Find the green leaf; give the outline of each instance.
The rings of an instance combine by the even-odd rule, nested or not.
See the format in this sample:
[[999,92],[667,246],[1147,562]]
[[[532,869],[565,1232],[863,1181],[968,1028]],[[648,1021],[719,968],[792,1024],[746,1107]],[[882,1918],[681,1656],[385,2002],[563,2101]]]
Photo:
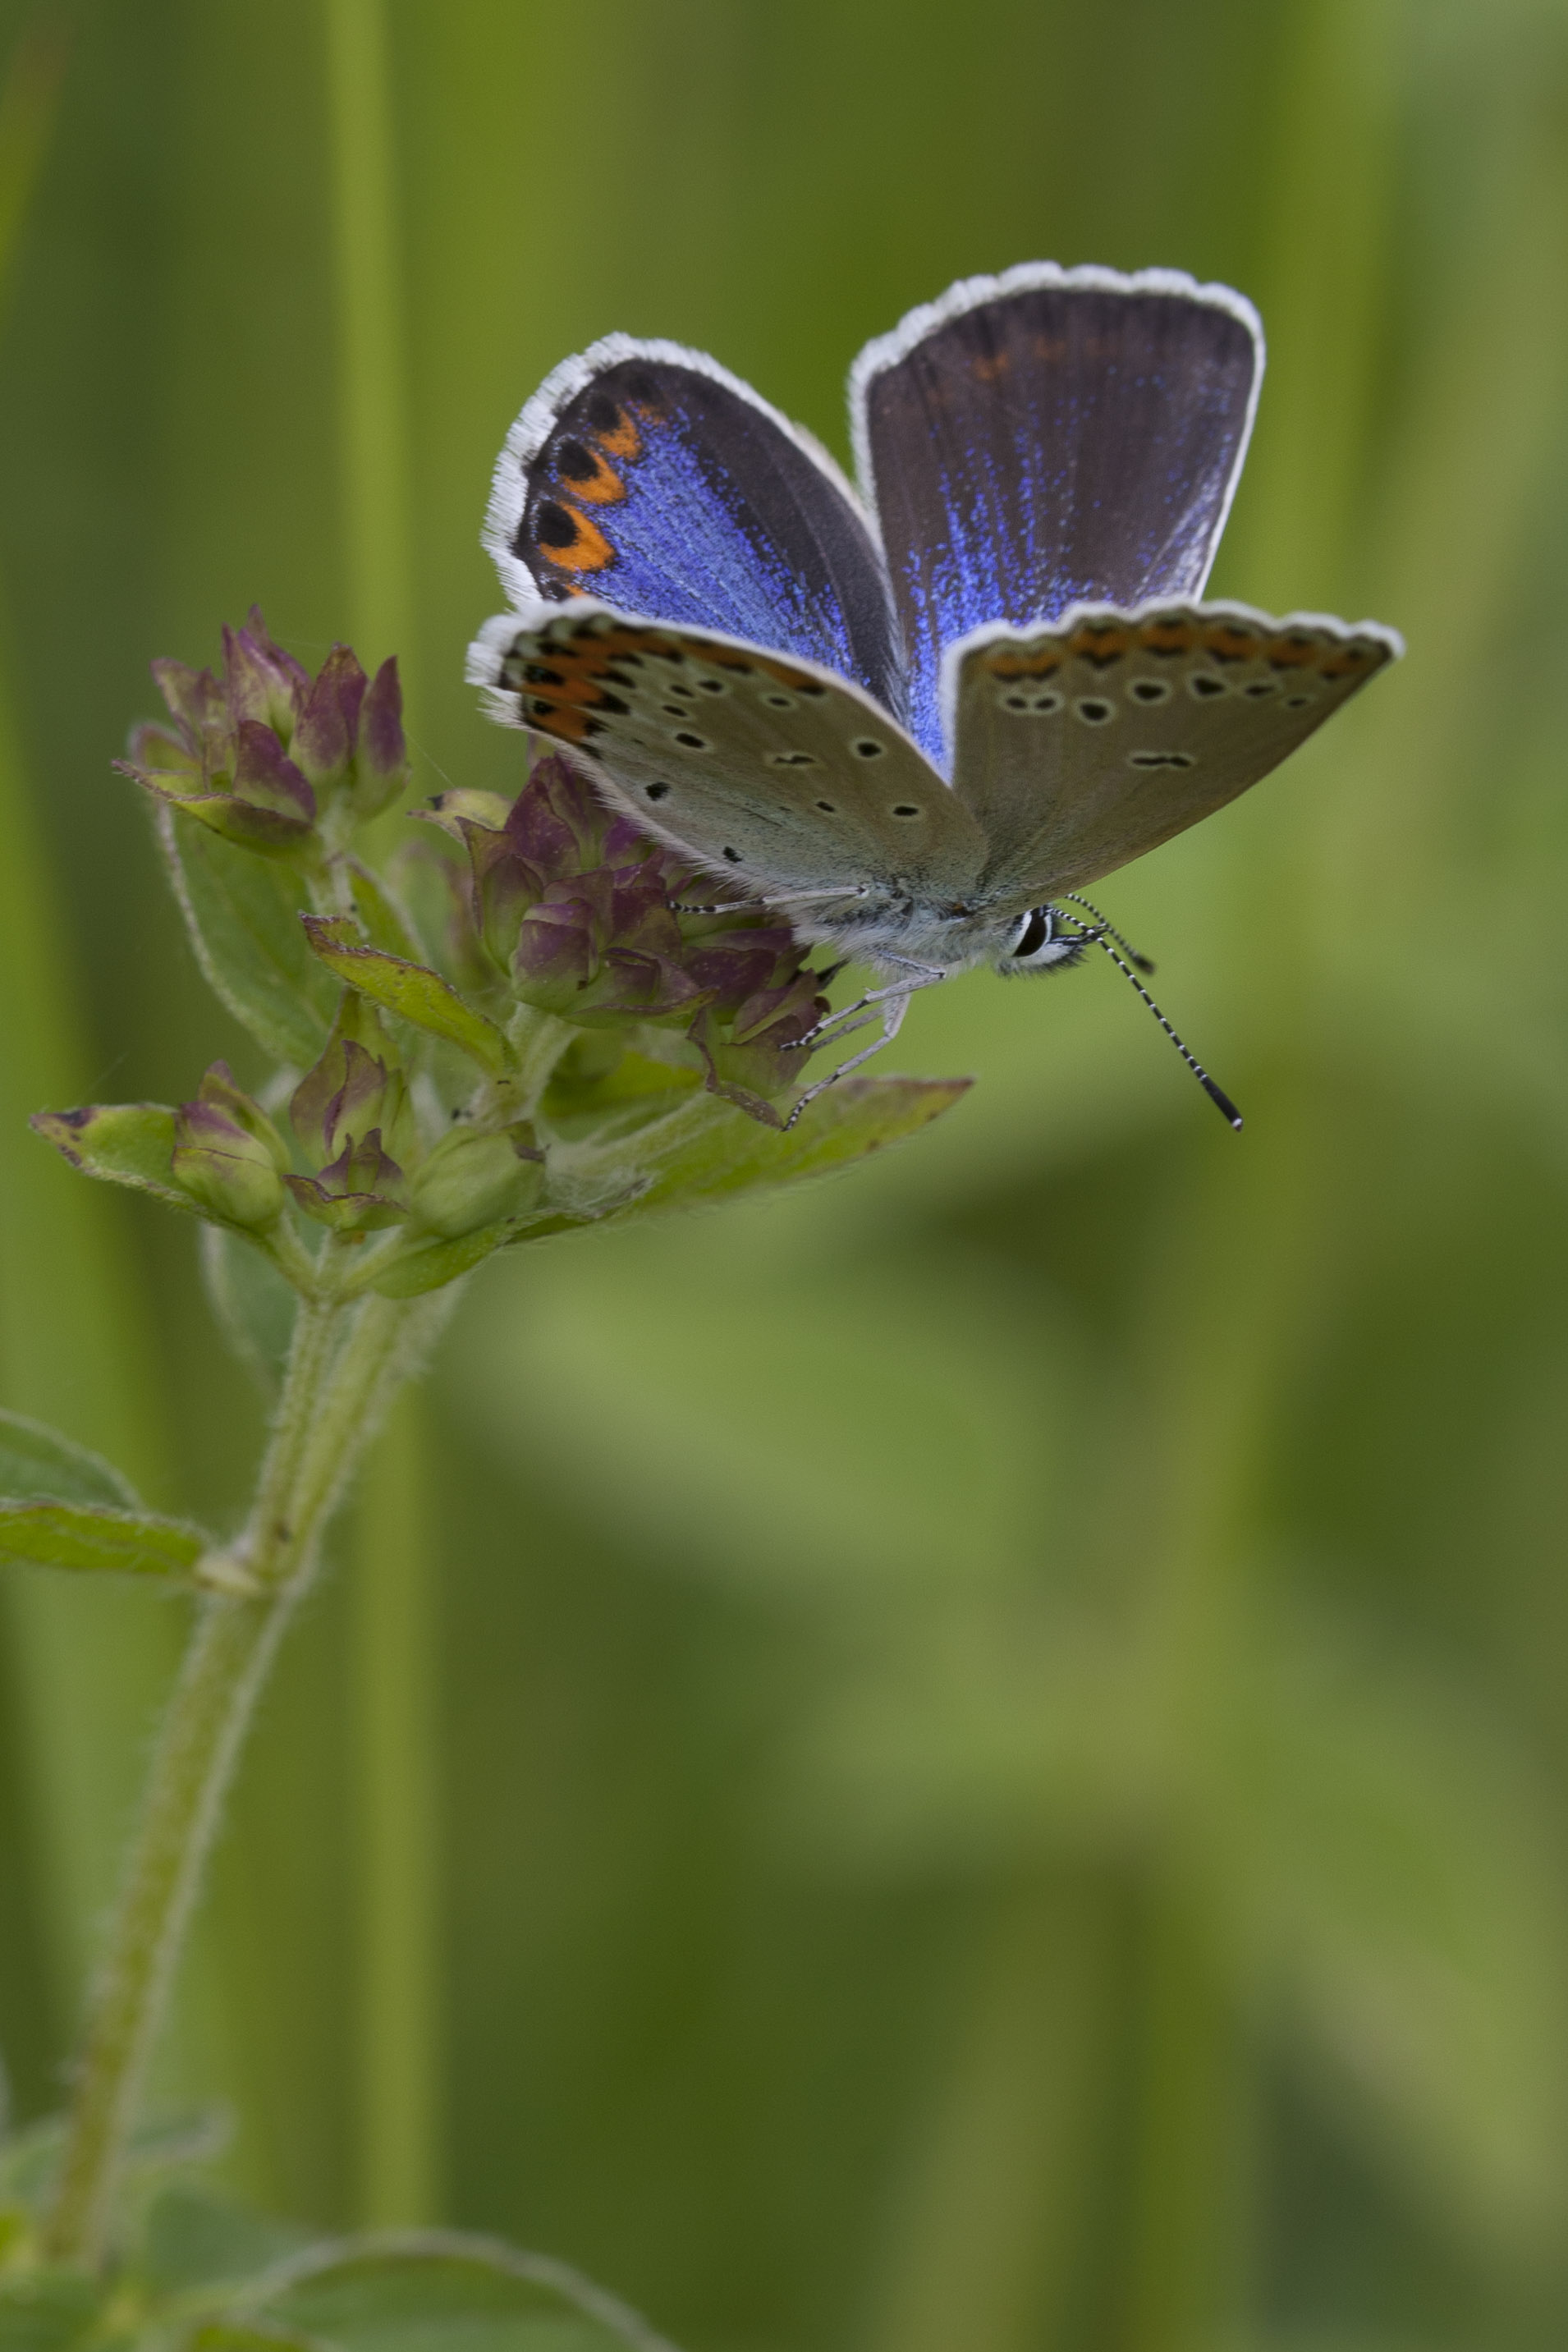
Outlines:
[[670,2352],[638,2315],[563,2264],[489,2241],[441,2232],[422,2232],[328,2246],[279,2269],[271,2286],[250,2294],[224,2318],[333,2347],[333,2352],[447,2352],[459,2342],[467,2352]]
[[14,1500],[46,1498],[70,1503],[133,1510],[139,1507],[139,1497],[121,1474],[101,1457],[44,1424],[7,1412],[0,1412],[0,1498]]
[[[211,2109],[139,2126],[132,2135],[125,2159],[126,2179],[139,2185],[175,2168],[208,2161],[221,2153],[232,2131],[232,2119],[222,2110]],[[0,2197],[16,2199],[40,2215],[51,2200],[72,2118],[67,2114],[40,2118],[0,2143]]]
[[171,1576],[186,1582],[210,1540],[199,1528],[142,1512],[45,1500],[22,1502],[0,1502],[0,1556],[73,1570],[106,1570],[141,1575]]
[[267,1395],[277,1391],[291,1339],[298,1303],[294,1291],[270,1258],[240,1234],[208,1223],[200,1232],[200,1258],[204,1281],[216,1318],[235,1353]]
[[215,2302],[214,2288],[228,2298],[307,2248],[313,2234],[296,2224],[275,2221],[186,2180],[176,2180],[157,2190],[147,2209],[136,2261],[137,2273],[155,2294],[165,2295],[205,2289],[207,2308]]
[[89,1106],[65,1112],[39,1112],[29,1122],[34,1130],[54,1144],[79,1171],[146,1192],[184,1212],[196,1213],[196,1202],[172,1181],[171,1168],[175,1138],[175,1113],[165,1105],[134,1104]]
[[[550,1160],[552,1197],[592,1213],[594,1202],[612,1194],[612,1203],[600,1213],[616,1223],[654,1211],[793,1182],[841,1169],[918,1131],[953,1105],[969,1089],[970,1079],[931,1081],[893,1076],[851,1079],[813,1101],[795,1127],[783,1131],[763,1125],[714,1096],[687,1097],[678,1108],[616,1141],[558,1147]],[[613,1193],[638,1179],[636,1196],[614,1202]]]
[[514,1236],[515,1226],[503,1221],[455,1239],[430,1238],[397,1255],[386,1268],[369,1286],[384,1297],[407,1299],[429,1292],[460,1276]]
[[307,915],[301,920],[311,949],[328,969],[385,1010],[467,1052],[493,1076],[508,1068],[510,1057],[503,1034],[491,1021],[467,1003],[447,982],[429,968],[356,940],[347,918],[323,919]]
[[158,815],[158,834],[198,961],[214,992],[271,1055],[302,1067],[314,1063],[322,1049],[336,1007],[337,991],[301,936],[298,915],[309,900],[298,870],[234,845],[202,826],[180,824],[166,808]]
[[41,2272],[0,2284],[0,2352],[68,2352],[94,2334],[103,2292],[98,2281],[77,2272]]
[[355,910],[371,945],[405,960],[422,962],[424,951],[408,918],[386,885],[384,878],[355,859],[348,865]]

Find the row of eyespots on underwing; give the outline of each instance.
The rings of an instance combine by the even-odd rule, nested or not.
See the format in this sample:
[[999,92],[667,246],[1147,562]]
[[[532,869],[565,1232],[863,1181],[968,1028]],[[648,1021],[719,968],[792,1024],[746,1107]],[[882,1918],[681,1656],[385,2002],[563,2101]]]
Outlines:
[[[645,797],[651,802],[658,803],[668,797],[674,789],[666,780],[656,780],[643,787]],[[890,804],[889,814],[905,821],[920,817],[922,812],[917,804],[907,803]],[[820,813],[834,814],[838,813],[837,804],[819,798],[814,805]],[[722,854],[733,862],[739,862],[738,854],[727,848]]]
[[[1186,694],[1200,703],[1234,694],[1242,699],[1256,700],[1274,696],[1280,688],[1275,679],[1253,679],[1235,688],[1210,670],[1197,670],[1185,680]],[[1000,707],[1012,713],[1052,717],[1070,706],[1068,698],[1053,687],[1028,691],[1013,685],[995,697]],[[1172,700],[1175,690],[1169,680],[1140,677],[1128,682],[1122,690],[1127,699],[1142,707],[1157,707]],[[1075,716],[1088,725],[1104,725],[1118,716],[1116,703],[1105,696],[1071,698],[1070,707]],[[1304,708],[1314,698],[1311,692],[1300,691],[1283,697],[1286,709]]]

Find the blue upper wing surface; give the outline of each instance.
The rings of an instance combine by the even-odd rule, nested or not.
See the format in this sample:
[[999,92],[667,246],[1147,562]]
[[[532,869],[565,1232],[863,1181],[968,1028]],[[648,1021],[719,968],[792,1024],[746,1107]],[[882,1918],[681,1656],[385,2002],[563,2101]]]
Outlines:
[[679,347],[614,336],[555,372],[518,420],[499,464],[485,539],[515,600],[590,593],[632,614],[741,636],[766,648],[804,656],[854,679],[900,716],[904,698],[897,625],[879,550],[853,495],[825,453],[714,362]]
[[938,694],[943,647],[982,624],[1047,624],[1079,601],[1133,606],[1153,596],[1197,593],[1206,578],[1243,457],[1262,370],[1262,334],[1250,305],[1224,287],[1199,287],[1176,272],[1150,271],[1134,278],[1039,264],[959,286],[865,351],[851,374],[851,408],[863,489],[879,520],[909,660],[910,728],[930,757],[946,765]]

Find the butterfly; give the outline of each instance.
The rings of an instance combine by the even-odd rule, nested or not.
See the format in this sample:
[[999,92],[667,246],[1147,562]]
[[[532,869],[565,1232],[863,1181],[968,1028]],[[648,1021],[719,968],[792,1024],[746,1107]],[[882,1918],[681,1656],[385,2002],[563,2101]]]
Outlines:
[[[1033,264],[961,282],[862,351],[848,378],[858,492],[822,446],[710,357],[675,343],[611,335],[557,368],[522,410],[500,456],[484,536],[514,609],[484,625],[468,664],[494,717],[548,736],[616,810],[730,888],[723,902],[784,908],[798,937],[872,969],[876,986],[801,1041],[814,1046],[880,1019],[881,1036],[832,1074],[856,1067],[894,1035],[913,992],[985,961],[1005,974],[1060,968],[1099,943],[1134,978],[1083,889],[1227,803],[1278,765],[1404,646],[1390,628],[1201,599],[1247,450],[1265,362],[1261,323],[1244,296],[1177,272]],[[1235,1108],[1177,1038],[1179,1049],[1236,1126]]]

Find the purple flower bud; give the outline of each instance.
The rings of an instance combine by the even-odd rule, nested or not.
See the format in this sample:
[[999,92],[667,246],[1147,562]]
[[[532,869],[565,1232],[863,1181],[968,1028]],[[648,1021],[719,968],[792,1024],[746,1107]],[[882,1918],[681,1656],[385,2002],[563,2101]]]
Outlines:
[[283,1179],[299,1207],[313,1218],[339,1231],[370,1231],[405,1221],[408,1214],[403,1169],[383,1150],[381,1129],[374,1129],[358,1142],[346,1143],[340,1154],[313,1179],[290,1174]]
[[794,1050],[827,1010],[827,1000],[818,994],[816,973],[802,969],[784,984],[756,991],[726,1020],[721,1005],[707,1005],[697,1015],[689,1033],[705,1064],[707,1087],[767,1125],[783,1126],[782,1116],[772,1107],[774,1099],[789,1092],[800,1077],[805,1055]]
[[274,1224],[282,1211],[285,1198],[279,1171],[267,1141],[254,1133],[218,1102],[199,1098],[176,1108],[171,1168],[174,1182],[210,1217],[249,1230],[261,1231]]
[[154,722],[144,722],[132,729],[129,743],[130,760],[121,765],[121,772],[135,774],[147,770],[172,779],[187,778],[191,791],[199,790],[205,774],[205,746],[201,740],[189,740],[183,727],[179,736]]
[[241,720],[237,734],[233,779],[235,795],[257,807],[268,810],[307,827],[315,822],[316,797],[298,767],[285,754],[275,731],[256,720]]
[[363,699],[359,719],[356,803],[364,815],[375,814],[392,803],[405,788],[408,778],[406,744],[401,721],[402,693],[395,657],[384,662]]
[[278,647],[266,630],[258,609],[253,607],[247,628],[237,631],[226,626],[223,633],[226,659],[226,695],[230,722],[237,727],[247,719],[275,729],[287,742],[291,734],[309,684],[308,674],[295,658]]
[[290,748],[304,774],[319,790],[345,781],[357,739],[361,709],[368,684],[359,660],[346,646],[334,646],[304,700]]
[[405,1151],[415,1143],[405,1080],[375,1008],[354,990],[345,990],[331,1037],[321,1058],[297,1087],[290,1103],[290,1118],[302,1150],[319,1165],[334,1160],[374,1130]]
[[151,669],[172,715],[178,722],[189,748],[195,751],[207,732],[226,728],[228,718],[227,704],[224,690],[209,670],[197,671],[170,657],[153,660]]
[[610,816],[561,758],[552,756],[539,762],[511,809],[504,826],[510,850],[552,881],[582,873],[603,863],[599,851]]
[[210,1065],[198,1087],[197,1102],[221,1110],[264,1147],[280,1172],[288,1168],[290,1157],[289,1148],[271,1119],[254,1098],[238,1087],[226,1060],[220,1059]]

